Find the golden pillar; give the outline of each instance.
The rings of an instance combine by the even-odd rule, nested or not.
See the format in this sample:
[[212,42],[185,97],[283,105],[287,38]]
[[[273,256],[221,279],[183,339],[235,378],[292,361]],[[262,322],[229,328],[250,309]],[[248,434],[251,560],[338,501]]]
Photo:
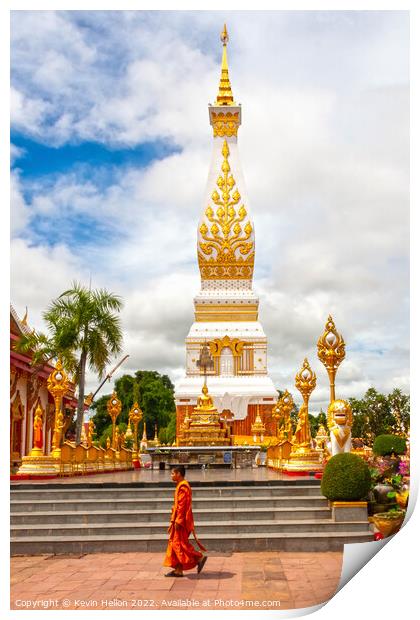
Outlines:
[[133,449],[132,462],[135,468],[140,468],[140,464],[138,452],[138,427],[139,423],[143,417],[143,413],[139,406],[137,402],[135,402],[129,413],[129,429],[132,422],[134,429],[134,436]]
[[114,391],[111,397],[107,403],[107,411],[111,418],[112,422],[112,448],[119,452],[119,447],[116,435],[116,420],[119,414],[121,413],[122,405],[121,401],[119,400],[115,391]]
[[284,467],[284,470],[291,473],[295,472],[304,473],[311,471],[321,471],[322,467],[320,460],[319,453],[312,448],[312,439],[310,430],[308,404],[310,396],[316,386],[316,374],[311,368],[307,359],[305,357],[302,367],[296,376],[295,381],[296,387],[302,395],[303,403],[299,411],[296,429],[292,439],[292,450],[288,461]]
[[61,454],[62,431],[64,424],[64,418],[62,410],[62,398],[69,388],[69,382],[66,374],[64,370],[60,359],[58,359],[55,368],[48,378],[47,382],[47,386],[54,399],[55,405],[55,411],[54,426],[52,442],[52,449],[51,456],[60,460]]
[[317,344],[318,352],[318,357],[325,367],[328,374],[330,385],[330,403],[336,399],[335,394],[335,378],[337,370],[339,366],[345,357],[345,343],[341,335],[337,331],[331,315],[329,315],[325,326],[324,332],[320,337]]

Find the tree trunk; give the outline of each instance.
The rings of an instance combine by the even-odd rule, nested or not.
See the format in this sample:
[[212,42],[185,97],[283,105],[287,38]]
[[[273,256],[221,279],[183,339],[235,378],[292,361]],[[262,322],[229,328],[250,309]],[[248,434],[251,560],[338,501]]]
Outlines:
[[84,403],[85,381],[85,373],[87,357],[87,352],[83,351],[81,355],[80,362],[79,392],[78,401],[77,411],[76,426],[76,433],[75,444],[78,445],[81,443],[81,437],[83,421],[84,413]]

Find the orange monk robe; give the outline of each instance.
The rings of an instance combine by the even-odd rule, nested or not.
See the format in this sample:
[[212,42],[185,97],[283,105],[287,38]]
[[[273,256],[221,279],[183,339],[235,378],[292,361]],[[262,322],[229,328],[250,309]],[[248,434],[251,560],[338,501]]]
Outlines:
[[[196,551],[192,544],[188,540],[190,535],[194,530],[194,523],[192,511],[192,493],[190,485],[186,480],[182,480],[177,485],[175,492],[174,501],[169,529],[169,539],[164,562],[164,566],[168,566],[174,568],[181,566],[185,571],[195,567],[203,556],[200,552]],[[175,524],[178,524],[178,529],[175,528]]]

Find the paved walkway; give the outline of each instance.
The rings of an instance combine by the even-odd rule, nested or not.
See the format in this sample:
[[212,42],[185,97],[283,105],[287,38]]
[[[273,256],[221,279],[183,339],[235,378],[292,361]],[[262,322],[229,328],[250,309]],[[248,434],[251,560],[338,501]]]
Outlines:
[[198,576],[195,570],[186,572],[184,578],[167,578],[163,576],[168,569],[162,566],[163,556],[159,553],[134,553],[90,554],[79,557],[71,556],[28,556],[11,558],[11,609],[179,609],[287,609],[308,607],[324,602],[333,596],[340,580],[343,553],[337,552],[300,553],[284,552],[251,552],[210,555],[202,573]]
[[[37,484],[63,484],[99,482],[120,483],[118,484],[138,482],[154,482],[158,483],[162,481],[171,482],[171,473],[169,469],[162,471],[143,468],[142,469],[123,472],[95,474],[91,475],[64,477],[60,477],[48,480],[33,480],[11,481],[11,485],[20,484],[27,484],[33,482]],[[246,480],[263,482],[269,480],[303,480],[314,479],[313,477],[305,476],[291,476],[266,467],[252,467],[254,468],[231,469],[193,469],[187,470],[187,479],[191,481],[241,481]]]

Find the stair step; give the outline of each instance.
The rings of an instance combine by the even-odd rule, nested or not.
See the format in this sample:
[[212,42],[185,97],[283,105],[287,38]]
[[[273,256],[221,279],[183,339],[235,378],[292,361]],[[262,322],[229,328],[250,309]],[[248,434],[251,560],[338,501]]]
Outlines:
[[[109,489],[100,488],[86,489],[71,489],[13,490],[10,497],[15,501],[34,500],[54,500],[67,498],[71,499],[78,498],[83,499],[87,498],[98,499],[103,496],[109,499],[115,497],[122,499],[126,497],[142,497],[146,499],[148,496],[166,498],[173,498],[174,489],[166,489],[153,488],[131,488]],[[234,486],[217,488],[194,487],[193,492],[194,499],[204,497],[241,496],[254,497],[263,495],[272,496],[319,495],[319,487],[313,486],[285,487],[271,487],[263,486],[259,487],[245,486],[238,487]]]
[[[227,533],[207,534],[200,537],[201,542],[206,546],[209,552],[262,551],[267,550],[300,551],[341,551],[344,544],[351,543],[367,542],[373,540],[373,534],[369,532],[304,532],[272,533],[268,532],[250,537],[248,533],[241,533],[231,532]],[[159,552],[163,554],[167,544],[167,534],[135,535],[126,534],[107,536],[105,540],[102,536],[63,536],[56,541],[44,536],[11,538],[11,555],[52,554],[87,553],[140,551]]]
[[[113,511],[106,510],[90,511],[65,511],[43,512],[38,511],[24,512],[10,512],[11,522],[15,524],[51,523],[52,522],[64,523],[117,522],[127,520],[148,522],[158,518],[169,519],[170,510],[135,510]],[[322,518],[327,518],[331,516],[330,508],[309,506],[301,507],[277,507],[273,508],[260,506],[257,508],[253,508],[252,512],[238,508],[229,509],[217,508],[198,509],[194,510],[195,520],[225,518],[248,521],[253,518],[277,519],[280,515],[283,519],[290,519],[297,513],[301,519]]]
[[[334,531],[364,532],[369,531],[369,523],[364,521],[354,522],[344,522],[336,523],[330,519],[306,520],[288,520],[284,521],[268,520],[254,520],[250,522],[225,519],[220,521],[196,521],[196,527],[202,537],[210,533],[220,534],[225,533],[246,533],[255,535],[268,533],[294,531]],[[129,531],[131,535],[153,534],[167,531],[168,521],[160,522],[139,523],[125,522],[110,524],[106,523],[86,524],[60,524],[38,525],[31,527],[24,525],[14,525],[11,529],[11,537],[22,537],[43,535],[54,537],[83,535],[87,537],[99,534],[105,539],[122,531]]]
[[[145,509],[162,508],[172,508],[173,498],[137,498],[127,499],[91,499],[87,500],[65,499],[53,501],[49,500],[38,500],[34,502],[26,500],[12,500],[10,506],[12,513],[15,509],[24,510],[30,512],[34,510],[58,510],[65,507],[75,511],[80,511],[95,507],[112,510],[127,509],[136,507]],[[217,503],[222,509],[244,507],[257,507],[257,504],[264,504],[265,507],[290,506],[296,507],[310,504],[317,507],[328,506],[326,498],[322,496],[287,496],[281,497],[262,496],[258,497],[217,497]],[[193,500],[193,510],[207,507],[215,502],[215,498],[199,498]]]

